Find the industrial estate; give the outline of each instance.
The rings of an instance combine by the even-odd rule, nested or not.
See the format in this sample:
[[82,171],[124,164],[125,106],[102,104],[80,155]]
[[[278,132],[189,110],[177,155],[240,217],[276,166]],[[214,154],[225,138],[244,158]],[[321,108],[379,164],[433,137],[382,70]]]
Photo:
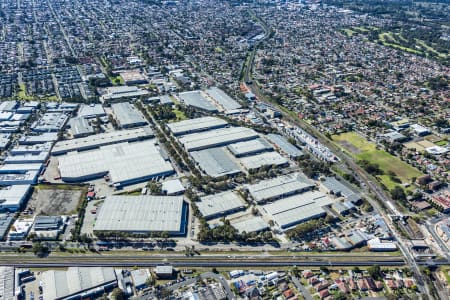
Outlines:
[[449,105],[450,7],[447,1],[278,0],[238,1],[203,0],[191,1],[128,1],[5,0],[0,2],[0,299],[181,299],[290,299],[449,299],[450,269]]

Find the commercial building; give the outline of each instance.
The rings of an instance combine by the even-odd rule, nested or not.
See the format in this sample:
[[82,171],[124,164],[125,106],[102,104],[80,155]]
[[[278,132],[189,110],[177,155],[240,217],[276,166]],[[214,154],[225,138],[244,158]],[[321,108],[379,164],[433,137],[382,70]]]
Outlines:
[[129,128],[148,125],[148,123],[144,117],[137,109],[133,104],[126,102],[116,103],[111,105],[114,115],[118,123],[121,128]]
[[228,176],[237,174],[242,172],[239,167],[228,152],[222,147],[218,147],[197,151],[191,152],[191,155],[202,171],[203,171],[208,175],[215,178],[223,176]]
[[120,143],[127,142],[131,142],[143,140],[154,137],[154,133],[150,127],[141,127],[133,129],[126,130],[122,130],[105,133],[97,134],[95,135],[77,139],[65,140],[57,142],[54,146],[52,150],[52,155],[59,155],[64,154],[68,152],[75,151],[83,151],[95,149],[103,146]]
[[23,240],[27,237],[28,233],[29,233],[34,221],[33,219],[16,219],[14,223],[9,232],[8,235],[9,240]]
[[413,124],[412,126],[411,124],[411,129],[417,134],[415,135],[421,136],[425,136],[431,133],[428,128],[424,127],[424,126],[417,124]]
[[142,195],[140,196],[111,196],[107,197],[97,213],[97,219],[94,226],[94,232],[106,231],[111,232],[124,232],[138,234],[146,234],[154,232],[167,232],[171,235],[182,235],[186,233],[187,215],[187,206],[182,196],[152,196]]
[[310,190],[315,186],[313,181],[309,180],[306,176],[301,173],[294,173],[286,175],[280,176],[275,178],[261,181],[258,183],[246,186],[247,189],[255,202],[260,203],[270,200],[274,200]]
[[382,252],[389,251],[396,251],[397,249],[397,247],[395,243],[391,241],[384,241],[379,238],[373,238],[375,239],[368,240],[367,243],[368,247],[370,251],[384,251]]
[[45,143],[32,145],[17,145],[13,147],[10,151],[11,156],[12,155],[24,155],[29,154],[34,155],[38,155],[42,152],[46,152],[48,153],[51,149],[53,145],[50,141]]
[[210,102],[206,99],[201,91],[190,91],[186,92],[180,93],[179,94],[180,99],[188,106],[190,106],[209,112],[216,112],[218,111],[216,107]]
[[232,221],[230,222],[233,227],[236,228],[239,233],[245,232],[249,233],[250,232],[260,232],[269,229],[269,227],[267,223],[262,217],[256,216],[252,216],[252,218],[245,219],[236,221]]
[[85,118],[81,117],[77,117],[69,120],[69,125],[71,132],[71,133],[74,138],[78,138],[83,137],[94,134],[95,132],[93,128]]
[[226,112],[238,109],[242,107],[237,101],[233,99],[222,90],[216,87],[212,87],[208,89],[207,88],[206,92],[212,99],[215,105],[219,107],[221,111],[225,111]]
[[225,127],[229,124],[225,120],[215,117],[206,116],[206,117],[196,118],[167,124],[167,126],[170,130],[174,136],[178,136],[183,135],[215,129]]
[[79,109],[78,116],[84,118],[89,119],[91,118],[102,117],[106,116],[106,112],[101,104],[89,104],[91,105],[82,104]]
[[252,129],[244,127],[229,127],[227,128],[222,128],[199,133],[195,133],[183,136],[179,138],[179,142],[184,146],[187,151],[194,151],[201,150],[214,147],[225,146],[229,144],[254,139],[258,137],[258,134]]
[[269,134],[266,136],[269,141],[276,146],[276,148],[287,155],[291,158],[295,158],[300,157],[304,155],[304,152],[303,152],[294,145],[289,142],[284,136],[276,134]]
[[150,93],[146,90],[143,90],[135,86],[116,86],[112,87],[108,87],[106,90],[106,93],[99,98],[103,101],[116,100],[123,98],[132,98],[144,96],[148,95]]
[[29,164],[9,164],[1,165],[0,168],[0,174],[22,174],[27,172],[28,171],[41,171],[43,164],[41,163],[31,163]]
[[131,273],[131,277],[136,290],[140,290],[146,288],[147,286],[147,281],[150,276],[151,276],[149,270],[147,269],[136,269],[138,270],[133,270],[129,273]]
[[1,133],[0,136],[0,150],[3,150],[8,147],[10,143],[11,133]]
[[264,166],[284,166],[289,164],[288,160],[280,155],[279,153],[275,152],[267,152],[259,154],[245,157],[240,159],[240,164],[247,170],[254,170],[260,168]]
[[0,211],[16,212],[21,208],[23,204],[27,201],[31,191],[32,191],[31,185],[14,185],[12,186],[7,186],[0,189]]
[[56,132],[45,132],[38,135],[25,135],[20,138],[19,139],[19,144],[24,145],[31,145],[49,142],[56,142],[58,139],[58,133]]
[[335,195],[339,197],[341,196],[346,198],[346,199],[351,201],[354,203],[358,203],[356,202],[360,201],[361,197],[348,187],[334,177],[325,177],[321,182],[321,184],[328,193]]
[[24,164],[41,163],[45,163],[47,160],[49,156],[49,152],[45,152],[40,152],[37,154],[30,154],[12,155],[8,156],[4,159],[5,164]]
[[31,125],[31,129],[36,132],[57,132],[61,130],[65,125],[68,119],[68,115],[64,113],[60,112],[55,112],[53,113],[46,113],[39,119]]
[[50,270],[42,273],[43,299],[46,300],[73,299],[92,299],[112,291],[117,285],[117,280],[113,267],[70,267],[66,270]]
[[228,215],[235,212],[245,209],[245,203],[238,194],[232,191],[225,191],[217,194],[205,196],[200,198],[201,202],[195,202],[199,210],[205,219],[212,219],[217,218]]
[[160,266],[157,266],[154,270],[155,273],[158,278],[162,279],[167,278],[165,279],[170,278],[173,276],[173,267],[169,265],[164,265]]
[[270,214],[275,223],[283,230],[288,229],[298,224],[315,218],[319,218],[325,216],[327,212],[321,207],[331,204],[333,201],[325,194],[318,191],[309,191],[304,193],[291,196],[279,200],[275,202],[261,207],[269,214]]
[[258,138],[253,140],[242,142],[231,144],[227,146],[228,150],[236,157],[241,157],[245,156],[258,154],[264,152],[273,150],[273,147],[265,140],[261,138]]
[[140,142],[115,144],[101,147],[95,150],[79,152],[71,152],[59,158],[59,169],[62,181],[71,182],[81,182],[90,180],[101,177],[109,173],[111,181],[116,187],[133,184],[149,180],[156,177],[161,177],[170,175],[174,173],[174,169],[168,160],[162,156],[159,147],[155,145],[156,140],[149,140]]

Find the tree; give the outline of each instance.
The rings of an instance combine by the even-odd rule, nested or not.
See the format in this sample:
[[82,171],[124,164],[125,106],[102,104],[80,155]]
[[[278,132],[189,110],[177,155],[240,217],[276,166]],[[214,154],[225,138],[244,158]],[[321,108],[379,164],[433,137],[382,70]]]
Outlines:
[[120,288],[116,288],[112,291],[111,295],[111,299],[114,300],[124,300],[125,298],[123,292]]
[[406,200],[406,195],[402,187],[397,186],[393,189],[392,189],[390,193],[391,193],[392,199],[397,200]]
[[45,245],[44,245],[40,242],[38,242],[33,244],[33,253],[38,256],[43,256],[49,252],[49,248]]
[[367,270],[370,276],[376,280],[380,279],[381,277],[381,269],[379,265],[374,265],[370,267]]

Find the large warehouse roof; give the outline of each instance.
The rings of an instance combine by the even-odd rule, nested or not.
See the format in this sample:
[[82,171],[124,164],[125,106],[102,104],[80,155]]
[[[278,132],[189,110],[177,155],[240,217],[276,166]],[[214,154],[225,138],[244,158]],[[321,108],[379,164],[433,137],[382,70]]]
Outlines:
[[76,151],[92,149],[97,148],[101,146],[123,142],[140,140],[141,139],[153,137],[154,133],[150,127],[143,127],[134,129],[126,130],[122,130],[99,134],[87,137],[75,139],[68,140],[64,140],[56,143],[53,148],[52,153],[53,155],[57,155],[66,153],[72,151]]
[[117,103],[110,105],[118,122],[121,127],[124,128],[138,126],[140,126],[144,124],[148,124],[143,115],[138,111],[136,107],[128,102],[120,102],[122,103]]
[[163,176],[173,173],[173,169],[169,161],[166,161],[162,156],[159,149],[155,144],[155,140],[149,140],[140,142],[126,143],[104,146],[96,150],[80,152],[71,152],[66,155],[59,158],[59,168],[62,180],[71,182],[84,181],[100,177],[109,171],[111,180],[115,184],[120,184],[125,185],[144,181],[157,176]]
[[14,272],[14,267],[8,267],[0,266],[0,295],[2,300],[11,300],[16,299],[14,291],[15,291]]
[[263,206],[263,209],[271,215],[273,219],[281,228],[285,229],[305,221],[325,215],[325,211],[322,207],[330,204],[334,201],[324,193],[316,191],[310,191],[304,193],[295,195],[281,199],[273,203]]
[[223,91],[220,89],[216,87],[211,87],[210,89],[206,90],[206,94],[207,92],[215,102],[226,111],[234,110],[237,109],[241,108],[241,106],[238,102],[233,99]]
[[92,104],[90,105],[82,104],[80,107],[78,114],[79,117],[88,118],[94,118],[98,116],[100,117],[106,115],[105,111],[101,104]]
[[241,164],[245,169],[250,170],[259,168],[263,166],[272,165],[278,165],[276,166],[284,165],[288,163],[288,160],[280,155],[279,153],[275,152],[267,152],[256,155],[241,158],[240,161]]
[[240,168],[227,151],[222,147],[214,148],[191,152],[191,154],[194,159],[199,165],[202,170],[208,175],[212,177],[217,177],[236,174],[241,172]]
[[280,176],[272,179],[264,180],[252,185],[246,186],[255,201],[260,202],[281,197],[309,189],[314,187],[314,183],[310,180],[306,178],[303,174],[299,173],[294,173],[286,175]]
[[24,201],[31,189],[31,185],[23,184],[25,185],[18,185],[8,186],[0,189],[0,210],[4,208],[12,210],[18,209]]
[[250,232],[259,232],[268,229],[269,227],[267,223],[262,217],[256,216],[252,216],[252,218],[250,218],[242,220],[235,221],[235,222],[231,221],[231,225],[238,230],[239,233],[245,232],[249,233]]
[[267,141],[261,138],[258,138],[253,140],[235,143],[227,146],[230,151],[233,155],[237,157],[244,156],[256,153],[264,152],[265,151],[272,150],[273,148]]
[[228,128],[223,128],[199,133],[195,133],[183,136],[179,138],[180,143],[189,151],[201,150],[204,149],[219,146],[223,146],[227,145],[231,143],[253,139],[258,137],[258,134],[252,129],[244,127],[230,127]]
[[201,197],[201,201],[195,203],[204,217],[208,219],[229,214],[230,213],[245,208],[245,204],[238,194],[232,191],[227,191],[220,193]]
[[268,134],[267,137],[270,141],[278,147],[281,151],[294,158],[297,157],[302,156],[305,154],[295,146],[288,141],[284,136],[276,134]]
[[201,91],[189,91],[187,92],[179,93],[179,96],[181,99],[186,105],[195,107],[206,111],[213,112],[217,112],[217,110],[212,103],[209,102],[203,95]]
[[185,220],[185,210],[182,196],[111,196],[107,198],[100,208],[94,228],[95,231],[120,231],[141,233],[156,232],[166,232],[178,234],[184,232]]
[[50,300],[61,299],[78,294],[85,291],[117,281],[113,267],[69,267],[67,271],[59,270],[50,270],[42,273],[43,291],[43,296],[44,300]]
[[95,132],[93,128],[85,118],[80,117],[76,117],[69,120],[69,123],[71,130],[73,136],[76,137],[80,136],[93,134]]
[[187,120],[182,121],[173,123],[169,123],[167,126],[174,135],[181,135],[213,129],[224,127],[228,124],[226,121],[220,118],[207,116],[208,117],[204,117]]

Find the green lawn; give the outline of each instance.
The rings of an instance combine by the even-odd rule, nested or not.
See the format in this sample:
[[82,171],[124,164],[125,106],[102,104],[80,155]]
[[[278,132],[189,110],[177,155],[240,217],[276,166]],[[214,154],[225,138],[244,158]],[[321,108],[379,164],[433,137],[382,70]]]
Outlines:
[[379,176],[380,181],[390,190],[399,184],[391,180],[390,176],[386,175],[391,171],[395,173],[398,178],[404,183],[411,183],[412,177],[418,177],[423,175],[420,171],[404,162],[397,157],[394,156],[383,150],[377,150],[375,144],[366,140],[365,138],[354,132],[349,132],[332,136],[332,138],[338,146],[345,150],[348,153],[357,160],[365,160],[379,165],[380,169],[386,174]]
[[182,121],[187,119],[187,118],[184,113],[184,112],[181,111],[177,109],[174,109],[173,112],[175,113],[176,117],[176,121]]
[[449,143],[445,140],[442,140],[435,143],[437,146],[445,146]]
[[26,88],[24,83],[20,83],[19,85],[18,96],[19,99],[24,101],[28,100],[32,100],[35,98],[32,96],[30,96],[26,94]]
[[115,85],[124,85],[125,83],[123,79],[120,75],[116,75],[118,76],[110,76],[108,77],[112,84]]

